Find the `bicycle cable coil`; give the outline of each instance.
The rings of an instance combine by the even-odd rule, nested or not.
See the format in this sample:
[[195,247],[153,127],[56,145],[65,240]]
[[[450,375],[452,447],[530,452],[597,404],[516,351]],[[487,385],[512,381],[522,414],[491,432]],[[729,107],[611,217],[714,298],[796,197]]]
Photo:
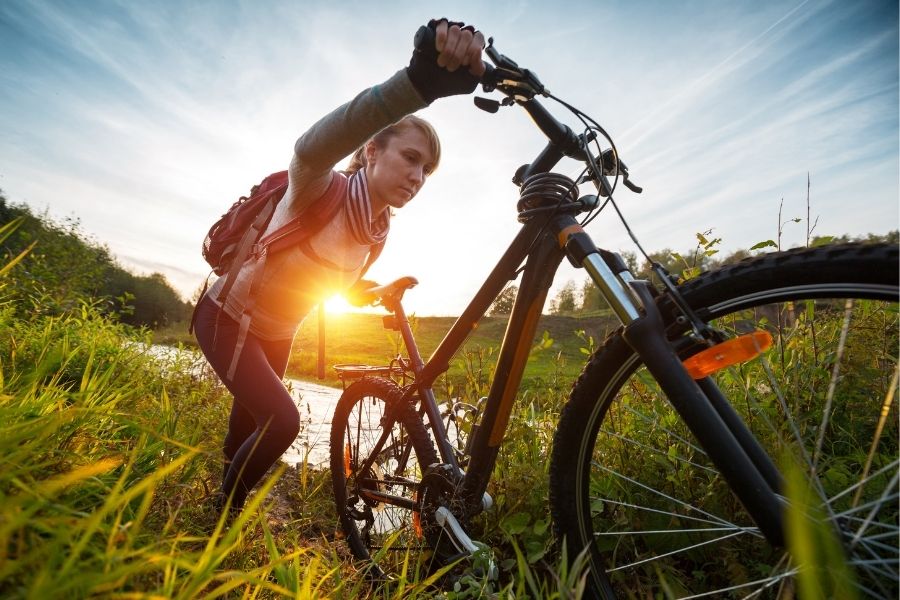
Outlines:
[[578,201],[578,188],[576,183],[567,176],[556,173],[539,173],[529,177],[522,183],[520,191],[520,198],[517,204],[518,220],[524,222],[538,214],[555,211],[568,204],[577,205]]

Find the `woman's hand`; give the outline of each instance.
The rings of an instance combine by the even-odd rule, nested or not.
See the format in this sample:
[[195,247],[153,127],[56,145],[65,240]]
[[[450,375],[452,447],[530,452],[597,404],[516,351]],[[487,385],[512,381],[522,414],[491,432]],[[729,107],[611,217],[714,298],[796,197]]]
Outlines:
[[451,22],[446,19],[431,20],[427,27],[434,32],[433,46],[420,44],[414,51],[407,70],[410,80],[425,101],[429,104],[437,98],[460,94],[467,94],[473,92],[486,69],[481,54],[485,44],[483,35],[472,27],[460,22]]
[[455,71],[461,66],[468,67],[469,72],[478,77],[484,74],[485,66],[481,55],[485,45],[485,40],[483,34],[472,27],[459,23],[450,23],[444,18],[435,23],[435,43],[438,53],[437,64],[451,72]]

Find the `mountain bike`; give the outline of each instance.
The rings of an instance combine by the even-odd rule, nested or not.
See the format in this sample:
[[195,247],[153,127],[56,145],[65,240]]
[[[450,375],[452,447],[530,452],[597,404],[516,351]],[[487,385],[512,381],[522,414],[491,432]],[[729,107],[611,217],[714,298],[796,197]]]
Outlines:
[[[556,537],[569,558],[584,557],[589,596],[611,598],[663,593],[668,597],[791,597],[804,570],[817,568],[808,555],[791,550],[834,543],[860,597],[898,597],[898,419],[894,401],[898,374],[898,247],[894,244],[845,244],[762,254],[681,282],[654,263],[655,283],[635,279],[619,255],[599,248],[583,229],[602,208],[617,209],[613,194],[620,184],[640,193],[609,135],[588,116],[549,93],[535,74],[498,52],[491,39],[485,52],[493,64],[481,80],[484,91],[502,93],[502,101],[476,98],[478,107],[494,112],[502,106],[521,105],[549,140],[535,159],[517,170],[519,231],[477,293],[427,361],[422,359],[401,301],[416,281],[408,277],[362,292],[362,301],[380,303],[388,312],[384,326],[399,331],[407,353],[384,367],[341,367],[351,380],[336,406],[331,433],[331,466],[338,517],[351,550],[379,575],[450,565],[464,557],[484,557],[484,545],[470,537],[473,519],[492,505],[489,484],[552,279],[563,259],[585,269],[622,325],[590,357],[563,407],[554,438],[549,473],[550,503]],[[479,404],[440,404],[435,397],[434,384],[507,283],[520,280],[487,397]],[[541,96],[555,100],[579,118],[585,129],[579,134],[555,118],[537,99]],[[566,156],[582,163],[585,169],[574,179],[551,171]],[[580,184],[593,184],[597,193],[580,195]],[[417,36],[417,48],[434,47]]]

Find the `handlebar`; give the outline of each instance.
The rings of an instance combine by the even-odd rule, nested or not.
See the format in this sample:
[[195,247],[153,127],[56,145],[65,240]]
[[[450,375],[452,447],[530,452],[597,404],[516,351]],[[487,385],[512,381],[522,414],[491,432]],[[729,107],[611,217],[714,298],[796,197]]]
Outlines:
[[[475,98],[475,105],[489,112],[496,112],[501,105],[518,104],[524,108],[541,131],[548,139],[548,144],[538,157],[525,169],[524,177],[540,172],[548,172],[565,156],[588,163],[601,165],[601,172],[593,175],[602,194],[606,196],[611,188],[605,177],[617,172],[622,175],[623,184],[635,193],[642,193],[642,188],[630,181],[628,169],[622,161],[615,162],[616,155],[610,149],[596,157],[589,156],[586,151],[587,145],[585,136],[574,133],[572,129],[555,118],[535,97],[541,95],[546,96],[550,95],[535,73],[520,67],[516,62],[502,54],[493,45],[493,38],[489,38],[485,52],[493,64],[485,63],[485,73],[480,77],[484,92],[499,91],[507,97],[500,102],[484,98]],[[435,43],[435,31],[427,26],[420,26],[414,37],[414,51],[423,53],[427,58],[436,60],[438,54]]]

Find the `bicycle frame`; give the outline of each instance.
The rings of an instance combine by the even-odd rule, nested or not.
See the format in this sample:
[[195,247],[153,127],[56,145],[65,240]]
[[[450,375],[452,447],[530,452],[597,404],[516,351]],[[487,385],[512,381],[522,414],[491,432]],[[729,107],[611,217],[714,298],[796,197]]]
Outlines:
[[[665,334],[664,322],[649,291],[649,283],[633,281],[627,272],[617,275],[570,213],[526,222],[479,290],[428,360],[423,362],[400,302],[388,307],[394,314],[409,355],[416,382],[408,387],[404,398],[410,401],[418,394],[421,412],[427,415],[442,461],[456,470],[461,482],[457,493],[469,517],[484,509],[483,500],[507,426],[544,305],[553,277],[565,255],[584,267],[625,326],[625,339],[635,348],[674,406],[772,544],[783,545],[781,479],[777,469],[709,378],[696,382],[689,377]],[[450,362],[508,282],[515,279],[524,262],[522,280],[505,330],[494,375],[477,431],[471,440],[468,470],[463,472],[449,440],[432,386],[437,377],[449,369]],[[409,500],[396,498],[396,504],[407,506]]]
[[[604,259],[613,254],[599,250],[574,217],[578,210],[557,210],[559,203],[549,215],[529,217],[475,296],[426,363],[422,360],[399,302],[387,308],[395,310],[415,375],[415,383],[407,388],[404,398],[410,400],[418,393],[421,413],[427,414],[442,461],[453,469],[461,480],[456,493],[468,517],[484,510],[483,500],[509,420],[546,297],[555,274],[565,255],[577,267],[584,267],[625,328],[622,336],[640,357],[669,400],[767,538],[774,545],[784,545],[782,487],[780,473],[710,378],[692,380],[666,335],[666,321],[660,313],[648,282],[635,281],[625,267]],[[495,373],[477,431],[471,441],[467,472],[462,471],[447,436],[431,384],[449,368],[450,361],[509,281],[514,280],[521,269],[523,275],[502,341]],[[565,155],[593,165],[594,181],[605,196],[613,191],[605,176],[596,169],[597,162],[586,149],[588,137],[575,135],[530,95],[522,93],[522,84],[509,80],[517,66],[490,47],[487,52],[498,66],[493,84],[526,110],[549,141],[536,159],[515,175],[514,182],[521,184],[534,175],[550,172]],[[665,293],[697,333],[700,322],[670,285]],[[543,87],[525,70],[526,86]],[[625,177],[622,181],[634,191],[641,191]],[[397,497],[397,504],[407,505],[409,501]],[[377,445],[384,444],[388,427]]]

